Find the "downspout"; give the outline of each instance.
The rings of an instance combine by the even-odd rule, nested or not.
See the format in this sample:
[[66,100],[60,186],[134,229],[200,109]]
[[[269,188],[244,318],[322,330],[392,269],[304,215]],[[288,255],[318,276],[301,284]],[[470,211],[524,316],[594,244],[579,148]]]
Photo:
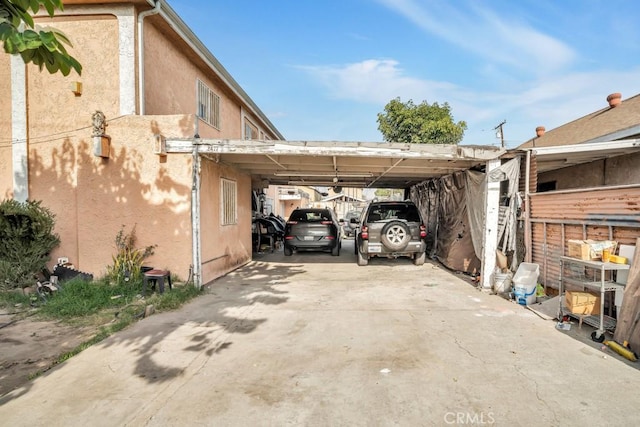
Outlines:
[[145,108],[144,85],[145,80],[144,65],[144,29],[143,20],[148,16],[158,14],[161,8],[161,0],[146,0],[153,8],[153,9],[142,12],[138,15],[138,90],[138,115],[145,115],[144,106]]
[[193,282],[195,287],[200,289],[202,285],[201,264],[200,228],[200,156],[198,151],[199,145],[199,139],[196,139],[193,144],[192,159],[193,164],[192,175],[192,188],[191,195],[192,201],[191,205],[192,227],[192,252],[193,274]]

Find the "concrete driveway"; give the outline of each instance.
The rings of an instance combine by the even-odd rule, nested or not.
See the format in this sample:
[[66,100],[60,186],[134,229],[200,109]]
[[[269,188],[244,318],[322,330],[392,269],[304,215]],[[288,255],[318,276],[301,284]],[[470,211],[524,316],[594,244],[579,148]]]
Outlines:
[[253,262],[209,286],[208,293],[178,311],[151,316],[78,355],[19,390],[4,396],[0,401],[1,425],[63,426],[269,426],[300,425],[311,426],[464,425],[529,426],[636,425],[639,414],[638,399],[639,370],[609,353],[555,329],[555,322],[543,320],[525,308],[477,290],[463,278],[431,263],[417,268],[408,259],[371,261],[368,267],[356,267],[351,241],[345,241],[340,258],[314,252],[285,257],[280,253],[258,255]]

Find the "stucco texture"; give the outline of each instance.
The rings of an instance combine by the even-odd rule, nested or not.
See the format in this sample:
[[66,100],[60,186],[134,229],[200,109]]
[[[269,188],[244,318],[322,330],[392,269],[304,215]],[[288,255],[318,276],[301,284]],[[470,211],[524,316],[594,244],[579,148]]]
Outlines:
[[540,174],[538,181],[542,183],[556,181],[556,189],[558,190],[632,184],[640,182],[640,170],[637,166],[640,161],[640,153],[628,155],[623,155],[606,159],[560,169]]
[[[201,206],[202,282],[206,283],[228,272],[232,269],[249,261],[252,255],[251,238],[251,177],[234,169],[203,158],[201,165]],[[237,225],[222,225],[221,214],[221,178],[236,182],[237,188]]]
[[196,82],[198,78],[220,97],[221,113],[221,127],[217,129],[200,120],[198,132],[202,138],[218,138],[237,139],[241,138],[242,132],[240,108],[237,101],[230,90],[210,72],[206,73],[204,64],[195,54],[187,55],[190,50],[181,42],[174,40],[169,44],[166,33],[152,25],[145,25],[145,114],[170,114],[176,111],[180,111],[192,114],[196,114]]
[[191,156],[183,154],[174,154],[164,157],[153,154],[153,134],[162,134],[168,137],[184,137],[185,128],[192,128],[193,116],[128,116],[110,121],[106,133],[111,137],[110,158],[95,157],[90,129],[70,135],[61,140],[47,141],[30,148],[30,192],[33,199],[42,200],[56,215],[56,231],[60,234],[61,244],[53,253],[53,260],[60,256],[65,256],[80,269],[100,276],[104,274],[115,253],[115,237],[124,225],[124,233],[129,233],[135,228],[138,248],[155,245],[155,253],[147,264],[157,268],[166,268],[186,279],[191,261]]

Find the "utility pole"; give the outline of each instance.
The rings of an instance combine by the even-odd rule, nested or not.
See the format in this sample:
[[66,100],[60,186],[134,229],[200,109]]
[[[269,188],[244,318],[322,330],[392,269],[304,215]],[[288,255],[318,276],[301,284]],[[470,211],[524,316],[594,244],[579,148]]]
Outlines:
[[506,120],[503,120],[502,122],[495,127],[494,128],[497,132],[496,131],[496,136],[500,135],[499,136],[501,140],[501,147],[504,148],[504,140],[503,125],[507,124],[506,123]]

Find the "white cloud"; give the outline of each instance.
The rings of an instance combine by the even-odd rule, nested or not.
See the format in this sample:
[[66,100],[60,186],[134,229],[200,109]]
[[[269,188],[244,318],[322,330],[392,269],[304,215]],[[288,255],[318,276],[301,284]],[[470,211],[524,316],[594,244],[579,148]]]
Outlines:
[[490,10],[481,8],[476,1],[468,1],[463,4],[444,1],[432,1],[426,6],[415,0],[377,0],[384,6],[400,14],[423,30],[475,54],[487,61],[493,61],[515,68],[529,71],[535,74],[545,74],[564,67],[575,61],[576,54],[568,45],[536,30],[514,16],[498,15]]
[[457,90],[455,85],[450,83],[425,80],[406,76],[397,61],[389,59],[384,60],[371,59],[339,66],[300,66],[296,67],[312,75],[317,81],[328,89],[330,97],[337,99],[346,99],[366,103],[372,103],[382,105],[399,96],[404,100],[412,99],[417,102],[424,100],[437,100],[440,93],[445,92],[449,93]]

